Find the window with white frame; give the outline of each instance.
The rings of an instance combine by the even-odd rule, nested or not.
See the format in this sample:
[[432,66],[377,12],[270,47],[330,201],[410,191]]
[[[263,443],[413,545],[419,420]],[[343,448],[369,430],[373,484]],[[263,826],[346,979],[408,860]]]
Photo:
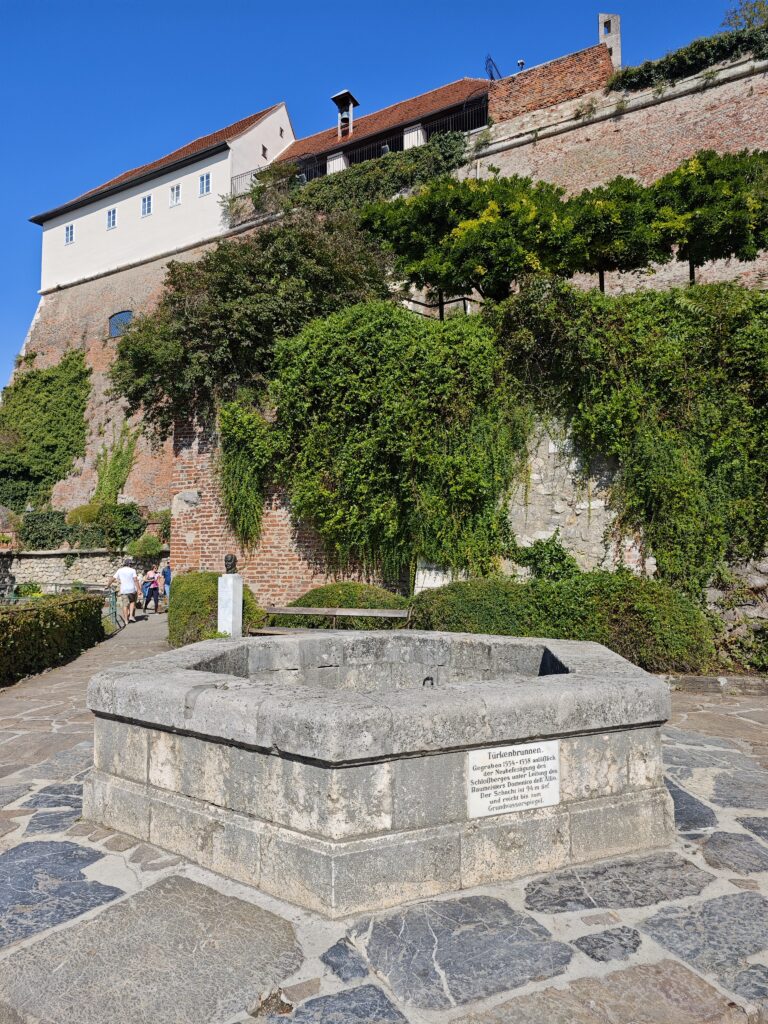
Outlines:
[[65,244],[72,244],[74,241],[74,224],[69,224],[65,226]]
[[181,204],[181,184],[175,184],[170,186],[170,198],[169,203],[170,207],[175,207]]
[[141,213],[142,217],[146,217],[152,214],[153,205],[152,202],[152,195],[149,194],[142,197],[141,204]]
[[209,194],[211,190],[211,177],[210,172],[205,172],[199,176],[199,195],[204,196]]
[[107,230],[115,229],[116,225],[116,208],[111,208],[106,211],[106,226]]

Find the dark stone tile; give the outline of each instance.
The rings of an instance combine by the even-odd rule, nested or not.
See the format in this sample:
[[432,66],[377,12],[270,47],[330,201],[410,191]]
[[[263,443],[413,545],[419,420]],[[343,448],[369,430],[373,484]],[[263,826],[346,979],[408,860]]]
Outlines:
[[62,781],[70,779],[78,773],[91,767],[93,759],[93,742],[89,740],[80,742],[70,749],[58,752],[45,761],[25,769],[21,776],[24,780],[28,779],[55,780]]
[[77,916],[123,895],[122,890],[87,880],[82,876],[82,870],[100,859],[104,855],[69,842],[36,841],[21,844],[0,855],[0,948]]
[[760,771],[721,772],[715,779],[712,802],[722,807],[762,810],[768,810],[768,773]]
[[42,811],[35,814],[28,820],[24,835],[49,834],[65,831],[78,820],[81,814],[81,810],[68,808],[62,810]]
[[639,947],[641,943],[641,936],[637,930],[627,927],[621,927],[589,935],[584,936],[573,941],[573,945],[597,962],[606,962],[614,960],[627,960]]
[[563,973],[573,955],[568,945],[553,940],[548,930],[533,919],[514,910],[501,900],[486,896],[473,896],[411,906],[363,921],[352,929],[352,933],[376,973],[385,979],[396,997],[415,1006],[428,1009],[444,1009],[518,987],[532,980],[542,980]]
[[768,842],[768,817],[740,817],[736,819],[741,825],[756,835],[761,839]]
[[768,967],[761,964],[752,964],[744,970],[737,973],[727,982],[727,987],[736,993],[751,1001],[759,1004],[768,1002]]
[[4,807],[12,803],[29,792],[30,786],[28,783],[20,783],[15,785],[6,785],[0,786],[0,807]]
[[333,971],[342,981],[346,982],[366,977],[368,973],[368,968],[361,956],[347,941],[342,939],[320,956],[321,961]]
[[768,849],[763,844],[749,836],[737,833],[715,832],[702,845],[703,855],[708,864],[716,868],[749,874],[755,872],[768,871]]
[[693,747],[673,746],[668,746],[663,749],[663,761],[666,766],[672,766],[690,768],[720,768],[730,770],[753,771],[759,768],[758,763],[752,758],[740,752],[711,749],[701,750]]
[[662,736],[665,744],[670,743],[727,749],[734,750],[739,750],[738,744],[722,737],[715,737],[691,730],[685,730],[672,726],[665,726],[662,731]]
[[722,896],[686,907],[667,907],[642,922],[639,927],[661,945],[700,970],[713,972],[722,976],[724,972],[732,975],[734,968],[745,966],[744,958],[768,948],[768,900],[753,891],[738,894]]
[[301,965],[302,955],[290,923],[250,903],[181,877],[170,877],[102,911],[99,915],[48,935],[0,961],[0,998],[20,1013],[62,1024],[206,1024],[230,1020],[258,1001],[260,993],[272,990]]
[[269,1024],[287,1024],[292,1021],[296,1024],[408,1024],[407,1020],[395,1007],[386,996],[382,990],[373,985],[365,985],[335,994],[312,999],[301,1005],[290,1016],[278,1015],[271,1015],[266,1019]]
[[36,808],[62,808],[67,807],[80,810],[82,806],[82,784],[74,783],[62,783],[45,786],[21,806]]
[[713,878],[677,854],[663,853],[635,859],[622,859],[583,869],[557,871],[526,885],[526,907],[532,910],[556,913],[597,908],[622,908],[647,906],[666,900],[699,894]]
[[717,818],[714,811],[671,780],[666,778],[665,782],[674,804],[675,825],[679,831],[687,831],[717,827]]

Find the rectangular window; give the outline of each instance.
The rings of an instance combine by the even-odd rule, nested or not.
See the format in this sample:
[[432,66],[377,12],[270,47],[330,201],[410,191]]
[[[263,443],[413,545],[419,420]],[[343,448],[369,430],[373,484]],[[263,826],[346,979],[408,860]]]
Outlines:
[[107,210],[106,215],[106,225],[108,231],[116,227],[116,208],[112,208]]
[[268,150],[266,146],[267,145],[262,145],[262,158],[266,160],[267,158],[268,160]]
[[74,227],[73,223],[65,226],[65,244],[70,244],[74,242]]
[[181,204],[181,184],[175,184],[170,186],[170,200],[169,204],[171,208]]
[[142,197],[141,204],[141,214],[143,218],[152,214],[152,196],[153,195],[149,194]]
[[211,190],[211,176],[209,171],[199,176],[199,195],[204,196],[209,194]]

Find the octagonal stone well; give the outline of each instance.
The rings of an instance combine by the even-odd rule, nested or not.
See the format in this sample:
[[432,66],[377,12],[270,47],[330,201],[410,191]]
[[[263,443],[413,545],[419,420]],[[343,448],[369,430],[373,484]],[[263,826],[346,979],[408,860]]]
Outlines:
[[416,631],[321,631],[287,636],[208,641],[100,674],[91,681],[87,700],[95,716],[95,768],[85,787],[84,816],[178,853],[219,873],[332,917],[392,906],[406,901],[666,844],[671,836],[670,800],[663,785],[659,729],[670,713],[665,684],[598,644]]

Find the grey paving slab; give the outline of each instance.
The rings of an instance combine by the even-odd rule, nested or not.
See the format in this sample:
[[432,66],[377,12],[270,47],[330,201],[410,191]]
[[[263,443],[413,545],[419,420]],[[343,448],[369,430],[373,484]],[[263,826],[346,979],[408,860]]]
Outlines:
[[62,808],[66,807],[78,809],[82,808],[82,783],[59,783],[43,787],[29,799],[20,806],[35,808]]
[[675,853],[662,853],[641,858],[617,860],[594,866],[555,872],[529,883],[525,890],[525,904],[528,909],[556,913],[597,908],[624,908],[649,906],[663,901],[699,895],[713,877]]
[[0,807],[4,807],[16,801],[30,791],[31,787],[29,783],[18,783],[16,784],[0,786]]
[[573,940],[573,945],[592,959],[598,962],[607,962],[615,960],[626,960],[637,951],[641,943],[641,936],[637,930],[629,927],[622,927],[588,935]]
[[710,828],[717,826],[717,816],[713,810],[670,779],[666,779],[665,783],[673,801],[674,809],[675,824],[678,830],[686,832],[693,830]]
[[298,968],[303,958],[291,924],[260,908],[179,876],[163,880],[92,918],[50,935],[0,962],[0,998],[17,1011],[55,1020],[59,1024],[220,1024],[254,1004],[262,991],[269,990]]
[[123,890],[87,880],[81,872],[104,855],[69,842],[33,841],[16,846],[0,855],[0,948],[71,919],[122,896]]
[[91,766],[93,758],[93,744],[91,740],[83,740],[70,749],[61,751],[44,761],[40,763],[25,769],[20,775],[20,779],[39,780],[66,780],[83,770]]
[[532,918],[520,913],[501,900],[486,896],[471,897],[421,904],[376,917],[364,919],[351,930],[351,938],[359,945],[375,973],[384,979],[397,998],[413,1006],[436,1010],[462,1004],[516,988],[534,979],[542,980],[563,973],[573,955],[568,945],[553,940],[548,930]]
[[708,864],[721,869],[748,874],[756,872],[768,871],[768,847],[750,836],[737,833],[715,832],[704,841],[702,848],[704,857]]
[[721,773],[715,778],[712,802],[722,807],[751,809],[758,810],[768,810],[768,773],[760,771],[735,771]]
[[321,955],[320,960],[334,972],[342,981],[347,982],[366,977],[369,973],[367,965],[360,955],[347,941],[342,939],[327,950]]
[[391,1002],[379,987],[372,985],[365,985],[332,995],[312,999],[301,1005],[290,1016],[270,1014],[265,1020],[270,1024],[286,1024],[291,1021],[297,1024],[408,1024],[407,1020]]
[[549,989],[506,1002],[490,1010],[472,1013],[452,1024],[631,1024],[747,1024],[747,1013],[712,986],[680,964],[671,960],[651,965],[640,965],[613,972],[603,978],[582,978],[559,990]]
[[45,811],[41,811],[35,814],[29,819],[25,831],[26,836],[42,834],[53,834],[66,830],[77,821],[81,813],[79,809],[68,809]]
[[757,762],[749,756],[737,751],[728,751],[711,748],[704,750],[692,747],[678,746],[664,746],[663,757],[665,765],[669,766],[691,768],[719,768],[731,770],[753,771],[759,768]]
[[663,730],[662,734],[666,743],[711,747],[734,750],[740,750],[739,746],[735,741],[720,737],[711,735],[693,730],[683,729],[668,724]]
[[768,842],[768,817],[762,817],[746,816],[737,818],[737,821],[760,838]]
[[722,896],[689,906],[664,908],[642,922],[639,926],[641,930],[682,959],[699,969],[721,975],[731,975],[735,968],[746,967],[745,957],[768,950],[768,899],[757,893],[745,892],[740,894]]

